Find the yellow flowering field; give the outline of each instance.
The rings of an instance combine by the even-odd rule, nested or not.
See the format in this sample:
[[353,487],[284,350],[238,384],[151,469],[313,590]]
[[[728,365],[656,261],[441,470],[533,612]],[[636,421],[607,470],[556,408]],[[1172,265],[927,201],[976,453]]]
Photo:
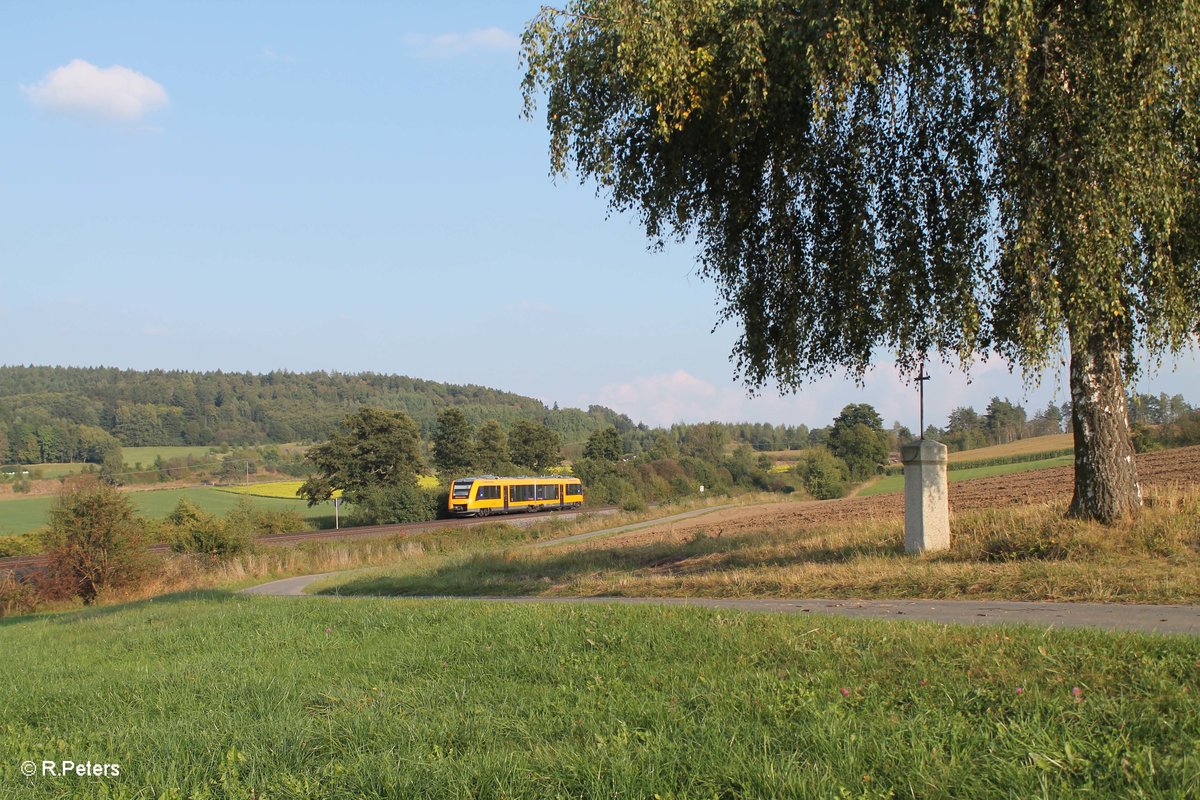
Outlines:
[[[299,489],[304,482],[299,480],[260,483],[244,486],[237,486],[219,487],[222,491],[259,497],[283,499],[297,499]],[[418,477],[418,484],[423,488],[435,488],[439,485],[436,477],[427,475]],[[341,490],[335,490],[333,497],[342,497]]]

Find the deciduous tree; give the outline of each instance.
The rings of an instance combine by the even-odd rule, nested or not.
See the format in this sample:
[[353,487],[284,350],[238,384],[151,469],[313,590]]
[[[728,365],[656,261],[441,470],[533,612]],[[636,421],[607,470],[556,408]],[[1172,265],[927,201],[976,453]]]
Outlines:
[[494,420],[487,420],[477,429],[475,437],[475,448],[476,466],[486,473],[498,474],[510,460],[507,437],[499,423]]
[[1136,353],[1180,352],[1200,334],[1200,152],[1200,7],[1196,2],[960,0],[932,3],[886,0],[799,4],[770,0],[571,0],[563,10],[544,8],[523,34],[526,112],[545,95],[552,171],[594,180],[608,191],[614,210],[635,209],[652,241],[692,237],[699,243],[702,274],[714,280],[725,302],[722,317],[742,323],[734,353],[739,373],[754,387],[774,378],[785,389],[841,368],[860,378],[881,349],[890,349],[908,374],[932,356],[965,364],[991,349],[1034,375],[1068,348],[1077,475],[1070,514],[1109,521],[1138,509],[1140,500],[1125,405],[1124,378],[1138,367]]
[[434,463],[440,473],[445,477],[462,476],[475,462],[473,427],[460,410],[452,406],[444,410],[438,415],[436,432],[433,437],[433,453]]
[[543,424],[520,420],[514,424],[509,434],[509,449],[513,463],[521,467],[527,468],[534,472],[542,472],[556,464],[560,457],[560,440],[558,434],[550,430]]
[[329,500],[336,489],[341,489],[348,502],[357,502],[370,488],[395,486],[416,487],[418,473],[423,469],[420,447],[419,431],[415,423],[406,413],[364,407],[344,418],[339,428],[326,442],[311,449],[305,456],[318,471],[302,485],[299,494],[307,499],[310,506]]
[[609,427],[594,432],[589,436],[584,449],[584,458],[612,462],[620,461],[622,450],[620,436],[615,427]]

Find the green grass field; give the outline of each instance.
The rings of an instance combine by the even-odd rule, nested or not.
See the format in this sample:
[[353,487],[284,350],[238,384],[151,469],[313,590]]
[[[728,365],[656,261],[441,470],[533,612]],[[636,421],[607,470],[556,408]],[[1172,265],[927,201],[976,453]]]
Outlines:
[[122,456],[126,465],[131,468],[139,463],[146,467],[150,467],[154,464],[157,457],[164,459],[179,458],[190,456],[205,460],[220,461],[220,456],[212,455],[208,446],[149,446],[145,447],[122,447]]
[[[1073,464],[1073,455],[1064,455],[1042,460],[953,470],[947,472],[948,482],[953,483],[961,481],[997,476]],[[904,491],[904,475],[883,476],[875,483],[862,489],[857,496],[867,496]]]
[[[1025,629],[978,629],[671,608],[501,604],[472,602],[246,598],[211,592],[77,612],[0,620],[0,753],[0,795],[32,798],[443,798],[1072,797],[1193,796],[1200,783],[1200,639]],[[120,777],[24,777],[19,770],[26,759],[119,764]]]
[[[152,490],[127,493],[139,515],[152,518],[164,518],[171,513],[181,498],[185,498],[207,513],[221,515],[234,508],[243,496],[213,488],[200,487],[196,488]],[[54,496],[22,497],[0,501],[0,536],[23,534],[47,524],[50,508],[54,501]],[[248,500],[256,506],[272,510],[289,509],[297,511],[316,527],[323,526],[328,517],[328,527],[332,527],[333,507],[328,503],[309,508],[305,501],[266,498],[250,496]]]

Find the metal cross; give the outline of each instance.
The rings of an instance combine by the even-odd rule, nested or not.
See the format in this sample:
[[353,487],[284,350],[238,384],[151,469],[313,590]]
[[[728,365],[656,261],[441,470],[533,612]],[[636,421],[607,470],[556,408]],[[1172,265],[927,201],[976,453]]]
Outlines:
[[916,379],[919,385],[920,404],[919,409],[919,439],[923,441],[925,427],[923,422],[924,410],[924,382],[929,380],[931,376],[926,373],[924,362],[922,362],[920,368],[919,373]]

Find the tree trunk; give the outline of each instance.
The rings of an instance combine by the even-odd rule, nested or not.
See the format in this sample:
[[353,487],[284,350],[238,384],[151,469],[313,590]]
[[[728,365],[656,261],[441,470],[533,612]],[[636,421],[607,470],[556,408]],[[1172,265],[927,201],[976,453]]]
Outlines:
[[1109,523],[1138,514],[1142,501],[1129,425],[1118,341],[1115,335],[1095,334],[1082,343],[1072,336],[1070,379],[1075,457],[1075,491],[1067,516]]

